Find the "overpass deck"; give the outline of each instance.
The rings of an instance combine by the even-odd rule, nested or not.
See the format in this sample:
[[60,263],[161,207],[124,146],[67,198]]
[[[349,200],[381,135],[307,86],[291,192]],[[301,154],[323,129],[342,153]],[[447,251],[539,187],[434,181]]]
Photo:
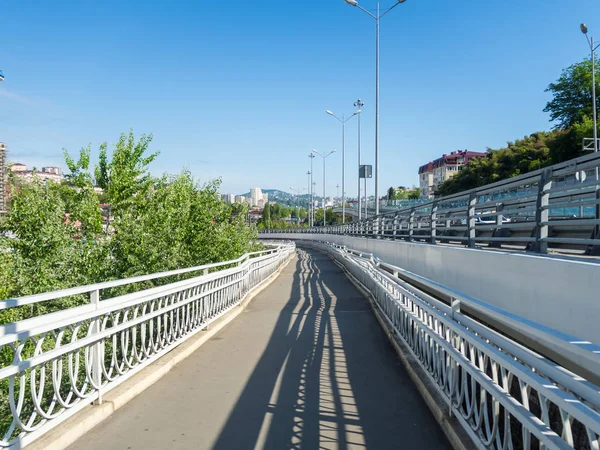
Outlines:
[[71,446],[70,450],[87,449],[228,449],[394,449],[450,448],[446,438],[399,361],[366,301],[336,265],[322,253],[298,248],[298,253],[277,279],[251,302],[242,314],[168,374]]

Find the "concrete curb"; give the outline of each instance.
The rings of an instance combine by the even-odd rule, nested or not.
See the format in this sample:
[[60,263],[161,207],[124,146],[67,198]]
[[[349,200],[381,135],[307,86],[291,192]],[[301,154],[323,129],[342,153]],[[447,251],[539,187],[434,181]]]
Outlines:
[[351,274],[345,268],[332,258],[333,262],[341,268],[351,282],[368,301],[378,321],[383,329],[412,380],[452,446],[456,450],[469,450],[478,448],[456,418],[448,416],[448,406],[444,398],[437,393],[437,388],[432,383],[420,364],[414,357],[405,343],[398,338],[378,309],[370,292]]
[[27,450],[63,450],[100,423],[167,374],[178,364],[189,356],[243,312],[249,302],[274,281],[293,259],[294,253],[283,265],[261,284],[251,290],[240,304],[229,312],[211,324],[204,330],[172,350],[127,380],[104,395],[102,405],[91,405],[69,418],[27,446]]

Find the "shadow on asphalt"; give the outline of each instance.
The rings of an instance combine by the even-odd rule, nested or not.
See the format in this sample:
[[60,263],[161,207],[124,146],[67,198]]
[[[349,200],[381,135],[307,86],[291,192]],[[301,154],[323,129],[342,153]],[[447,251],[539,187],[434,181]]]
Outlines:
[[367,448],[372,449],[404,449],[449,448],[444,436],[399,361],[366,301],[338,268],[325,255],[313,250],[299,248],[291,295],[281,312],[268,344],[216,441],[212,450],[251,449],[258,447],[269,449]]

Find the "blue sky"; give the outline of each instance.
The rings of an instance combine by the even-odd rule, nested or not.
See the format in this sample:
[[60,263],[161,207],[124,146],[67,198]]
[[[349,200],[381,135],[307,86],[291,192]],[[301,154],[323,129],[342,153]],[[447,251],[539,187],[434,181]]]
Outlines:
[[[335,185],[341,182],[341,126],[323,111],[351,114],[356,98],[363,99],[362,134],[363,163],[374,162],[374,20],[340,0],[302,1],[127,1],[62,1],[54,2],[7,0],[1,6],[0,67],[7,78],[0,86],[0,140],[8,144],[10,159],[33,166],[62,165],[62,147],[73,153],[91,143],[94,158],[100,141],[116,142],[121,131],[155,134],[152,149],[162,153],[152,167],[153,174],[176,173],[186,166],[202,181],[222,176],[222,192],[243,193],[255,186],[288,190],[289,186],[306,186],[307,154],[314,148],[324,151],[337,148],[339,152],[328,159],[328,195],[335,193]],[[544,88],[559,76],[561,69],[585,57],[588,47],[578,25],[583,21],[600,40],[600,3],[594,0],[518,0],[490,1],[407,0],[381,21],[381,120],[380,187],[417,184],[417,166],[457,149],[484,151],[538,130],[552,127],[542,109],[549,98]],[[356,194],[356,120],[347,124],[346,170],[347,196]],[[368,9],[375,8],[375,1],[363,0],[361,4]],[[320,190],[321,164],[314,166]],[[386,8],[395,1],[381,2]]]

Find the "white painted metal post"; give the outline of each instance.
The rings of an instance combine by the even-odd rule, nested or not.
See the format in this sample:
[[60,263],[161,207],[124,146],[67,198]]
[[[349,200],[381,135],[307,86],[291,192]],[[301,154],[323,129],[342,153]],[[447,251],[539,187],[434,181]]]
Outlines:
[[[103,350],[104,344],[103,340],[93,344],[91,351],[92,353],[91,370],[91,374],[93,378],[93,384],[96,388],[98,392],[98,398],[96,401],[96,405],[101,405],[103,400],[102,395],[102,378]],[[90,293],[90,304],[95,305],[95,309],[99,309],[100,299],[100,290],[95,290]],[[101,318],[97,317],[91,325],[91,330],[92,334],[98,334],[101,330]]]
[[550,190],[552,186],[552,168],[548,168],[541,172],[536,203],[536,232],[535,251],[541,253],[547,253],[548,247],[548,243],[546,239],[548,238],[548,229],[549,211],[548,206],[549,204]]
[[433,203],[430,218],[430,243],[432,244],[436,244],[437,240],[437,217],[438,203],[437,201]]
[[477,200],[476,192],[474,190],[469,193],[469,199],[467,216],[468,236],[468,248],[474,248],[475,246],[476,231],[475,226],[475,208]]

